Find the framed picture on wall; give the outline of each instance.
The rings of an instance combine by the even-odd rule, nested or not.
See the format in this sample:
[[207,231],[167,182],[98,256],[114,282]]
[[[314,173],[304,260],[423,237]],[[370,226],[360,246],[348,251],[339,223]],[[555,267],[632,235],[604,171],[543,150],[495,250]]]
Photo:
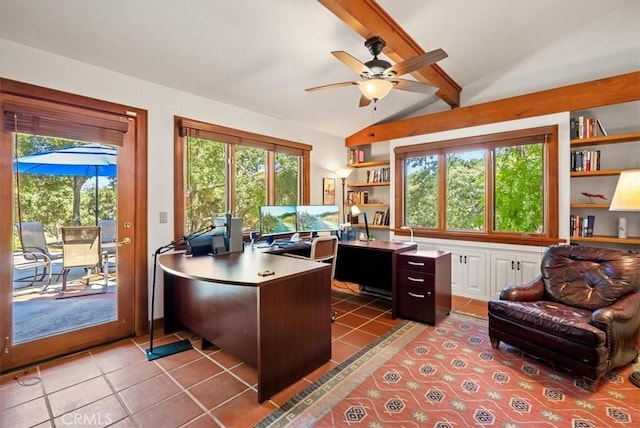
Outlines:
[[333,178],[323,178],[322,185],[323,183],[323,205],[335,205],[335,190],[336,180]]

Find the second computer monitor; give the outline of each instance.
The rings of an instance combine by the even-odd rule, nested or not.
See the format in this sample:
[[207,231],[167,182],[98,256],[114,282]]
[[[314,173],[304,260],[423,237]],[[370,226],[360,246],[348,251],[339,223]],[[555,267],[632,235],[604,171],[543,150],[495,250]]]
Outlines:
[[297,231],[300,233],[310,232],[314,234],[318,232],[333,231],[339,230],[340,217],[339,206],[337,205],[299,205],[296,207],[297,227]]

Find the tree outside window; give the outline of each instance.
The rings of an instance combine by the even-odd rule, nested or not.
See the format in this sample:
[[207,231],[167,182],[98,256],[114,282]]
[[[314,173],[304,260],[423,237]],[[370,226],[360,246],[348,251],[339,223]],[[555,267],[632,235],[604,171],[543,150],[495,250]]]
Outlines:
[[404,181],[396,184],[396,193],[403,196],[403,204],[396,208],[396,227],[406,224],[414,228],[417,236],[539,245],[555,242],[558,235],[557,212],[557,141],[557,127],[553,126],[504,133],[408,146],[396,147],[396,165]]

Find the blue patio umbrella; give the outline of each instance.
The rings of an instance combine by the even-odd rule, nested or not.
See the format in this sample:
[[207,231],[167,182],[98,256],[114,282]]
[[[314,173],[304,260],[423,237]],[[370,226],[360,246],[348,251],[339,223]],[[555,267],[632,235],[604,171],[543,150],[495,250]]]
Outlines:
[[97,144],[72,146],[56,150],[46,151],[36,153],[18,158],[14,162],[14,170],[20,173],[47,175],[95,177],[95,222],[98,223],[98,177],[115,177],[117,173],[117,151],[115,147]]

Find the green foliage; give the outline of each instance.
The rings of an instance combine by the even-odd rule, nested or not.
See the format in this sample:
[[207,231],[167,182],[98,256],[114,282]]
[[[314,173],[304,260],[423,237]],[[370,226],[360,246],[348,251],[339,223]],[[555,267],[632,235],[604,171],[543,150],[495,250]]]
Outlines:
[[243,219],[243,228],[246,230],[257,230],[259,227],[259,206],[266,204],[266,183],[265,179],[266,163],[266,150],[250,147],[238,147],[236,151],[236,169],[235,192],[235,201],[234,214]]
[[226,179],[225,175],[226,167],[225,161],[227,157],[225,144],[204,139],[188,137],[186,144],[186,164],[185,168],[186,186],[185,192],[186,198],[185,233],[195,232],[211,222],[212,216],[220,216],[226,214]]
[[[544,189],[543,144],[531,144],[494,149],[495,168],[494,175],[494,223],[493,230],[500,232],[529,233],[539,233],[543,231]],[[486,229],[486,177],[489,172],[485,171],[485,157],[488,151],[479,150],[470,152],[457,152],[447,154],[446,198],[446,222],[448,230],[479,231]],[[443,196],[438,187],[438,155],[406,158],[405,163],[405,224],[427,228],[438,228],[438,198]]]
[[485,163],[483,151],[476,152],[454,153],[447,155],[447,207],[446,228],[450,230],[481,231],[485,229]]
[[[49,239],[54,240],[60,238],[60,227],[71,225],[87,225],[94,224],[95,194],[94,181],[88,177],[80,177],[26,174],[20,173],[14,183],[14,195],[18,195],[16,187],[19,183],[19,201],[16,196],[14,218],[18,222],[18,211],[22,221],[37,221],[41,222]],[[45,151],[50,151],[76,145],[86,144],[85,142],[37,136],[18,134],[17,156],[21,157]],[[99,189],[99,204],[100,218],[115,218],[116,206],[116,178],[108,178],[108,185]]]
[[[259,230],[259,206],[267,204],[267,188],[266,184],[267,166],[267,150],[245,146],[236,146],[234,163],[235,167],[235,174],[232,188],[227,176],[226,160],[229,156],[230,146],[224,143],[189,137],[187,141],[186,155],[186,210],[185,233],[190,233],[200,229],[210,222],[211,216],[220,216],[231,210],[234,216],[243,218],[243,230]],[[298,204],[298,189],[299,157],[282,153],[275,153],[275,205]],[[233,192],[235,204],[232,208],[227,207],[227,191]]]
[[438,160],[437,156],[421,156],[419,157],[407,158],[405,162],[406,178],[406,182],[405,211],[406,213],[405,224],[429,228],[438,228]]
[[295,205],[299,203],[298,198],[298,183],[299,157],[283,153],[275,153],[275,205]]
[[495,222],[494,229],[498,231],[532,233],[541,232],[543,227],[543,149],[542,144],[527,145],[501,148],[495,150]]

